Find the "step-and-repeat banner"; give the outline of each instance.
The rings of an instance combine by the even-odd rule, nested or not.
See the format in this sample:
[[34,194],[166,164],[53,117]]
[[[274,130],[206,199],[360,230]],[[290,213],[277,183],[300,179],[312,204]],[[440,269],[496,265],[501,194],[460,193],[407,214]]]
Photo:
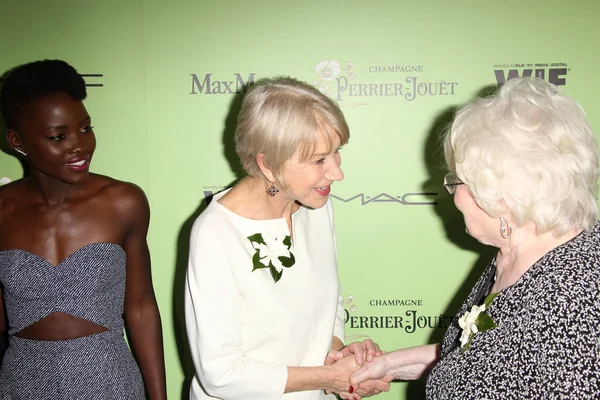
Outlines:
[[[386,350],[438,341],[464,297],[493,253],[465,234],[463,220],[442,185],[443,170],[439,138],[456,107],[516,76],[539,76],[558,85],[583,105],[595,130],[600,132],[600,80],[597,76],[600,54],[593,45],[600,36],[600,2],[589,0],[480,1],[314,0],[293,1],[277,0],[125,0],[81,1],[57,0],[2,0],[0,32],[0,72],[27,61],[48,58],[64,59],[76,67],[88,84],[87,108],[93,120],[98,143],[92,171],[139,184],[146,192],[153,212],[149,240],[152,255],[154,283],[163,319],[169,398],[185,398],[193,369],[187,352],[183,318],[183,286],[191,224],[212,194],[230,185],[243,174],[234,154],[233,133],[242,93],[259,78],[286,74],[313,84],[341,105],[351,128],[351,142],[341,150],[345,180],[332,186],[339,250],[339,269],[345,303],[347,335],[352,339],[372,338]],[[380,399],[423,399],[423,383],[396,383]],[[11,155],[0,153],[0,176],[15,180],[24,174],[20,163]]]

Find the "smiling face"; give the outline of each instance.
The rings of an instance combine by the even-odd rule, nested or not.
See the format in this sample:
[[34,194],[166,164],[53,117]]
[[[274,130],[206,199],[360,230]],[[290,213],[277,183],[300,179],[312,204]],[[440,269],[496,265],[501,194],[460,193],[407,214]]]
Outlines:
[[343,180],[344,175],[340,167],[341,159],[339,151],[341,143],[339,135],[329,127],[317,138],[314,154],[305,160],[301,159],[300,150],[296,153],[294,157],[284,165],[281,175],[284,184],[281,190],[288,197],[310,208],[319,208],[325,205],[329,197],[331,183]]
[[95,137],[91,125],[91,120],[82,102],[74,99],[64,92],[56,92],[31,101],[18,117],[14,129],[7,132],[7,139],[10,145],[21,150],[26,154],[32,168],[32,173],[69,184],[80,184],[89,176],[89,167],[96,145]]

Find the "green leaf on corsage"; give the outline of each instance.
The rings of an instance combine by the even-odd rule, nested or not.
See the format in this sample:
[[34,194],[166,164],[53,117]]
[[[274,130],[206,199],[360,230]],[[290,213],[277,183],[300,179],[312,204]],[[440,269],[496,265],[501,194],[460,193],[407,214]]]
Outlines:
[[463,330],[460,339],[461,346],[463,353],[468,349],[476,333],[486,331],[497,327],[497,325],[490,316],[485,312],[497,295],[496,293],[487,296],[481,306],[472,306],[471,311],[465,312],[463,316],[459,318],[458,323],[460,327]]

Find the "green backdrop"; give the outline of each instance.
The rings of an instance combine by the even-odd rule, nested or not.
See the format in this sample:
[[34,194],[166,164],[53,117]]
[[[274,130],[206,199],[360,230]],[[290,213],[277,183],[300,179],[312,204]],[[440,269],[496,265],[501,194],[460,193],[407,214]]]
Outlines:
[[[186,1],[132,0],[0,0],[0,72],[22,63],[45,58],[65,59],[85,75],[89,86],[87,105],[99,140],[92,170],[140,185],[147,193],[153,213],[149,239],[152,254],[154,282],[163,321],[169,398],[188,398],[186,381],[193,372],[187,354],[182,316],[183,288],[190,224],[206,204],[205,197],[235,181],[242,174],[232,149],[235,117],[244,88],[258,78],[284,74],[311,82],[340,103],[351,127],[351,141],[341,152],[346,179],[332,188],[339,248],[339,268],[347,312],[347,333],[350,338],[370,337],[387,350],[439,340],[445,327],[493,252],[466,235],[462,218],[443,188],[439,132],[449,122],[454,108],[511,77],[526,74],[541,76],[560,85],[586,108],[593,128],[600,130],[600,80],[596,77],[600,55],[591,44],[600,36],[600,3],[594,0],[538,0],[524,1],[439,0],[417,1],[381,0],[360,1],[208,0]],[[382,399],[423,399],[423,383],[393,383],[391,392],[378,396]],[[4,152],[0,156],[0,177],[16,179],[23,175],[19,161]]]

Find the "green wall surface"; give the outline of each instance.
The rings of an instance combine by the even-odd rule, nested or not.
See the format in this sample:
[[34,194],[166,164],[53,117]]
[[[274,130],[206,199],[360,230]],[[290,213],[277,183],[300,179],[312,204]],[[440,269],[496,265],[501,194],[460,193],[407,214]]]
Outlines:
[[[417,1],[377,0],[366,1],[202,0],[193,1],[123,0],[86,1],[0,0],[0,73],[25,62],[47,58],[65,59],[85,75],[90,85],[86,106],[92,117],[98,143],[92,171],[139,184],[145,191],[151,204],[152,220],[148,239],[152,256],[154,283],[163,321],[169,398],[187,400],[187,384],[193,373],[187,349],[183,317],[183,286],[191,222],[206,205],[205,197],[232,184],[242,173],[233,149],[233,132],[243,90],[256,79],[285,74],[314,84],[340,104],[351,128],[351,142],[341,150],[345,180],[332,186],[339,251],[339,271],[347,313],[348,339],[372,338],[387,350],[437,341],[495,250],[483,247],[465,233],[463,219],[441,184],[443,175],[439,137],[456,107],[497,86],[500,80],[529,73],[553,81],[583,105],[596,132],[600,131],[600,81],[596,76],[600,55],[590,44],[600,36],[600,3],[593,0],[558,1],[552,0],[513,1],[439,0]],[[394,383],[390,392],[380,395],[379,399],[424,399],[424,382]],[[23,171],[16,157],[0,152],[0,177],[21,178]]]

